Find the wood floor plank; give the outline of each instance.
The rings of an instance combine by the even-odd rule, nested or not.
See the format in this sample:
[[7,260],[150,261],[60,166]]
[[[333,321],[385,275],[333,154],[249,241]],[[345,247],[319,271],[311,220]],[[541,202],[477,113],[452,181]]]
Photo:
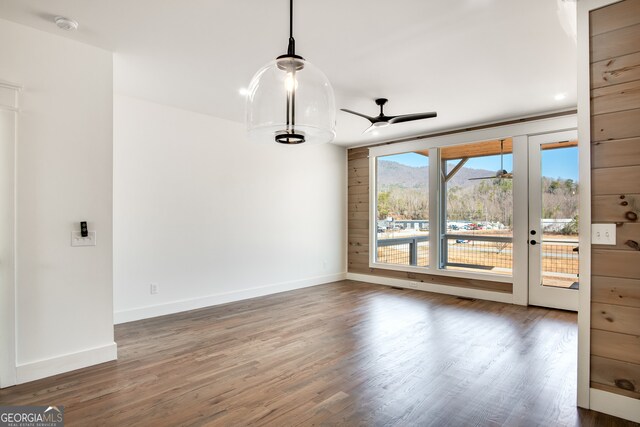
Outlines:
[[353,281],[345,281],[115,326],[120,359],[112,362],[1,390],[0,405],[64,404],[66,425],[148,426],[207,425],[215,426],[372,425],[418,426],[465,425],[573,425],[635,425],[616,418],[575,408],[577,319],[575,313],[465,299],[417,291],[395,289]]

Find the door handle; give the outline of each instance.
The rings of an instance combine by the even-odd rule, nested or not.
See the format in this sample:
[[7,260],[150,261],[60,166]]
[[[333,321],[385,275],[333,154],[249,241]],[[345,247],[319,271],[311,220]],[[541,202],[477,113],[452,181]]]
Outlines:
[[535,240],[531,240],[530,243],[532,245],[536,245],[537,243],[537,241]]

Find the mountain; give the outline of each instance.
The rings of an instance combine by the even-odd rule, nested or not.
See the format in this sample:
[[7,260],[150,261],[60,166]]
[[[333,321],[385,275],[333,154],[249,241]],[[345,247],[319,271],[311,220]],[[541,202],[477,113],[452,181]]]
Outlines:
[[[378,167],[378,184],[380,189],[386,190],[393,186],[407,188],[426,188],[429,174],[429,166],[418,167],[414,167],[391,161],[383,160],[379,160]],[[462,167],[449,182],[449,187],[460,187],[464,188],[476,185],[481,181],[469,181],[470,178],[493,176],[497,172],[481,169],[475,169]]]

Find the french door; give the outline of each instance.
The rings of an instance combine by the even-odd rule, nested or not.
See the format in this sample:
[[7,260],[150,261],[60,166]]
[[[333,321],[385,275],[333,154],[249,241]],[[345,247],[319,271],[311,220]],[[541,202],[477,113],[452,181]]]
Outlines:
[[529,259],[529,304],[553,308],[577,311],[579,282],[578,271],[578,248],[579,244],[578,225],[578,202],[579,192],[577,131],[573,130],[529,137],[529,233],[528,237]]

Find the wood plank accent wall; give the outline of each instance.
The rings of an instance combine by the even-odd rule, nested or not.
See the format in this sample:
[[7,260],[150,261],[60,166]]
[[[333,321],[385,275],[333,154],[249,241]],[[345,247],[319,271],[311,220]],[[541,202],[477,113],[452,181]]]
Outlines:
[[414,281],[488,290],[508,293],[512,293],[512,284],[489,281],[466,279],[446,276],[412,273],[383,269],[377,269],[369,268],[369,147],[362,147],[348,150],[348,272],[384,277],[407,279]]
[[625,0],[621,2],[590,12],[591,86],[592,223],[617,223],[617,246],[592,245],[591,364],[591,387],[635,398],[640,400],[640,248],[632,242],[640,242],[640,0]]

